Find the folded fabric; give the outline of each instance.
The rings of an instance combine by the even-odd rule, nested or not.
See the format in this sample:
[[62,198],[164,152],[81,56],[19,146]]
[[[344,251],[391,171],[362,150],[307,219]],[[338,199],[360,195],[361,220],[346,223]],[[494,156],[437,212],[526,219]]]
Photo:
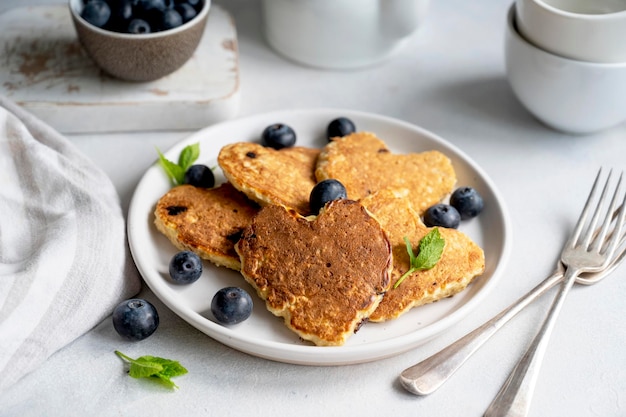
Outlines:
[[109,315],[117,303],[138,293],[140,289],[140,279],[129,255],[125,233],[125,223],[117,193],[109,178],[69,141],[53,129],[6,98],[0,96],[0,390],[6,388],[34,369],[56,351],[91,329]]

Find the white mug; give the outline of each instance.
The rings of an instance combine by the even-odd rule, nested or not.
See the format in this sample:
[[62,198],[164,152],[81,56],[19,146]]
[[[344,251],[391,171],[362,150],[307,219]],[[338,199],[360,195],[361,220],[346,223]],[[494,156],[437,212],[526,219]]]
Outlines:
[[626,0],[516,0],[517,15],[516,20],[520,33],[528,40],[544,50],[564,57],[583,61],[599,63],[619,63],[626,62]]
[[267,41],[272,48],[282,55],[301,64],[328,69],[346,69],[363,67],[381,62],[401,48],[409,36],[413,34],[420,25],[427,12],[429,0],[263,0],[264,31]]

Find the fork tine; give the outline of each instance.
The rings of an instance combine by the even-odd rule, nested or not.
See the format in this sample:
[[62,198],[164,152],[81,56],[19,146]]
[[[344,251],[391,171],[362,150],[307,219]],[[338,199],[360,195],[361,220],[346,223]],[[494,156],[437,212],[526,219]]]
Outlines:
[[[622,181],[622,175],[620,175],[608,209],[608,212],[604,216],[604,221],[597,236],[593,241],[593,245],[588,249],[594,249],[600,254],[602,247],[613,221],[613,214],[617,205],[617,199],[621,189]],[[602,196],[595,213],[598,213],[605,197],[611,175],[609,172],[609,176],[606,180],[606,183],[602,192]]]
[[[576,246],[584,227],[592,205],[591,204],[594,199],[598,189],[599,180],[602,173],[602,169],[600,169],[596,177],[591,191],[588,197],[582,212],[578,220],[573,233],[568,242],[566,246],[572,247]],[[593,220],[591,226],[587,230],[587,236],[589,236],[589,230],[594,230],[595,228]],[[606,190],[606,185],[605,185],[603,192],[603,194]]]
[[[615,191],[612,198],[610,206],[606,215],[600,232],[597,237],[594,241],[592,248],[596,250],[600,253],[604,242],[609,231],[609,229],[613,221],[613,214],[615,211],[617,204],[618,196],[621,191],[621,188],[623,173],[621,173],[616,186]],[[614,230],[619,232],[619,229]],[[607,183],[608,185],[608,178]]]
[[[612,232],[613,233],[609,240],[610,241],[605,252],[607,260],[606,265],[613,258],[613,254],[621,243],[621,239],[619,237],[623,234],[624,227],[626,220],[626,192],[621,205],[618,209],[619,213],[617,217],[615,226]],[[616,192],[614,196],[614,201],[616,199],[623,175],[623,172],[620,176],[620,180]]]

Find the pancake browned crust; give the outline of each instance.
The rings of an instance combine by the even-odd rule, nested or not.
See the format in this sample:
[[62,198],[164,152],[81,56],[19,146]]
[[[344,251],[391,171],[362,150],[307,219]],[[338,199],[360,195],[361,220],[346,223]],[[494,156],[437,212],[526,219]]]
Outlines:
[[388,238],[376,220],[357,202],[349,200],[336,200],[326,205],[317,217],[303,217],[292,211],[280,206],[266,206],[257,215],[250,226],[245,229],[236,247],[241,259],[241,274],[252,285],[274,315],[283,317],[285,324],[302,338],[318,345],[342,345],[358,328],[377,306],[390,283],[391,249]]
[[319,150],[305,147],[293,147],[277,150],[254,143],[246,142],[238,142],[223,147],[218,156],[218,162],[229,182],[251,199],[262,205],[275,204],[295,209],[299,213],[305,215],[310,214],[309,205],[309,194],[316,183],[314,171]]
[[394,290],[393,285],[411,266],[403,236],[407,236],[411,242],[415,254],[420,241],[431,229],[425,226],[406,198],[408,191],[396,191],[384,190],[364,198],[361,202],[379,221],[389,236],[393,252],[392,286],[387,292],[382,302],[370,317],[370,321],[377,322],[395,319],[412,308],[451,296],[465,289],[473,279],[484,271],[485,261],[483,250],[465,234],[455,229],[437,228],[445,241],[444,251],[440,260],[431,270],[413,272]]
[[341,138],[336,138],[323,148],[319,156],[315,173],[318,181],[331,178],[339,180],[346,188],[348,198],[357,200],[382,189],[411,189],[409,197],[414,208],[421,214],[429,207],[439,202],[452,191],[456,181],[455,172],[448,157],[437,151],[406,154],[393,154],[382,140],[368,132],[357,132]]
[[236,270],[240,269],[239,257],[235,251],[234,246],[242,231],[250,222],[259,209],[258,205],[248,199],[245,195],[238,191],[230,183],[225,183],[215,188],[211,189],[198,188],[190,185],[182,185],[172,188],[158,201],[155,211],[155,224],[158,230],[162,233],[180,250],[191,250],[201,257],[218,265],[223,266]]

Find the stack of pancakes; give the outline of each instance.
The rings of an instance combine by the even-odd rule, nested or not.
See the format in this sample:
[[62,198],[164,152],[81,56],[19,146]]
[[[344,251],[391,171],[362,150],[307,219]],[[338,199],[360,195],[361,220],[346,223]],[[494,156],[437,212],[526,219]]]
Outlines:
[[[426,209],[449,195],[456,183],[456,176],[450,160],[440,152],[432,151],[400,155],[392,153],[381,140],[371,133],[361,132],[332,140],[321,150],[302,147],[295,147],[276,150],[248,142],[233,143],[221,149],[217,160],[228,181],[212,190],[201,189],[188,185],[175,186],[158,201],[155,212],[155,226],[178,248],[192,250],[206,260],[238,271],[264,301],[269,311],[284,319],[286,325],[304,339],[319,345],[341,345],[366,321],[383,321],[394,319],[414,307],[450,296],[463,290],[485,267],[484,253],[478,245],[459,230],[439,228],[446,244],[441,259],[431,270],[414,272],[394,290],[393,285],[410,267],[404,236],[410,240],[415,249],[429,230],[419,218]],[[337,179],[346,187],[348,199],[331,202],[315,217],[309,212],[309,195],[316,182],[331,178]]]

